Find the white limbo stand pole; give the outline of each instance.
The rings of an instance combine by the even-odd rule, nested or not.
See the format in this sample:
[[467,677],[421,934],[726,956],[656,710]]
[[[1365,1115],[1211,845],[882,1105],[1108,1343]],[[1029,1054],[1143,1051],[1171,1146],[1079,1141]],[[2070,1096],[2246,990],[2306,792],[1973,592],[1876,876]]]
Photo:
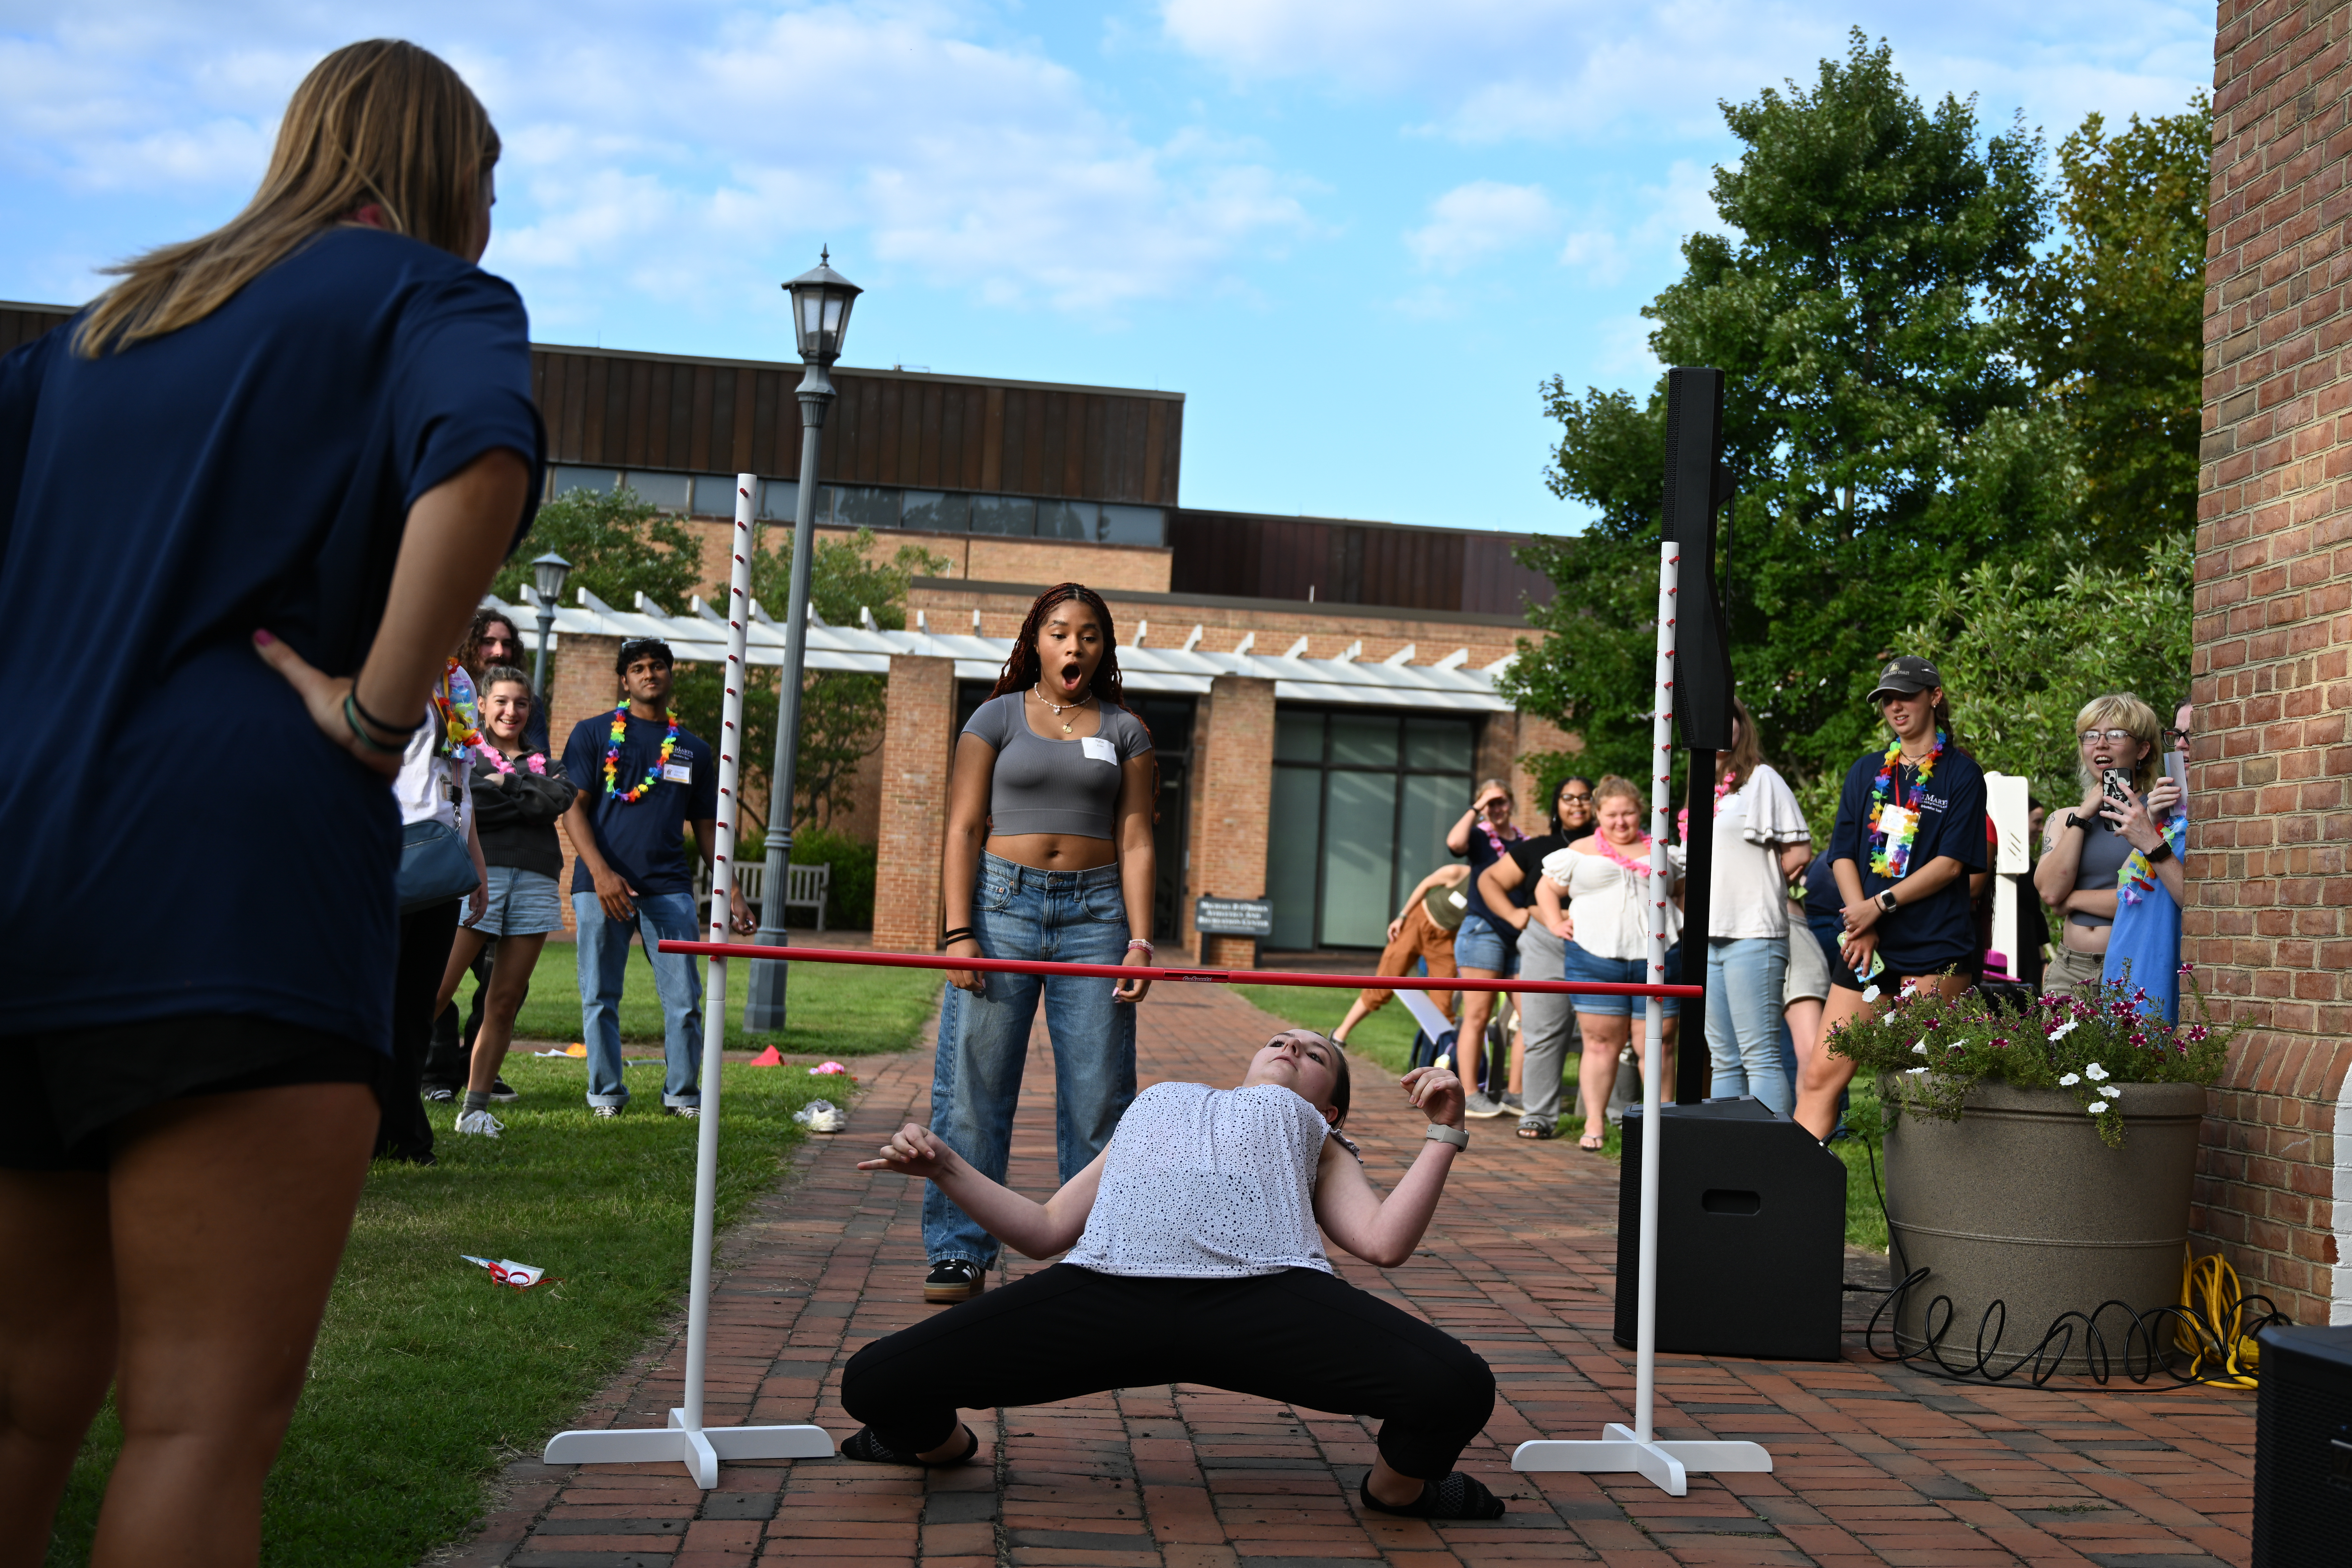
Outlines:
[[[576,1430],[555,1435],[543,1451],[546,1463],[683,1462],[699,1489],[713,1489],[723,1460],[824,1458],[835,1452],[830,1435],[819,1426],[804,1425],[707,1428],[704,1425],[704,1388],[708,1356],[723,1041],[728,1014],[725,958],[711,957],[707,966],[689,1302],[682,1406],[670,1410],[667,1428]],[[755,475],[738,474],[728,616],[729,634],[719,758],[719,787],[709,940],[715,943],[728,941],[736,830],[751,563]]]
[[[1646,999],[1643,1103],[1634,1426],[1607,1423],[1601,1440],[1535,1440],[1520,1443],[1512,1458],[1512,1469],[1522,1472],[1639,1473],[1671,1496],[1685,1496],[1689,1472],[1770,1472],[1772,1458],[1762,1446],[1748,1441],[1660,1440],[1654,1436],[1657,1209],[1663,1125],[1660,1114],[1664,1022],[1663,999],[1654,994]],[[1651,876],[1654,893],[1649,947],[1653,984],[1666,984],[1666,928],[1670,874],[1666,828],[1671,793],[1676,601],[1680,544],[1669,539],[1661,545],[1654,731]]]

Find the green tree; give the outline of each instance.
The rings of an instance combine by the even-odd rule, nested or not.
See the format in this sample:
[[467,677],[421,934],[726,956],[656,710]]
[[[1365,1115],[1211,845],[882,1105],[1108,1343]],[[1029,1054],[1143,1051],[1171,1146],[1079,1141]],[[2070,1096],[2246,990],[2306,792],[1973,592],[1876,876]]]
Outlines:
[[[1726,448],[1740,482],[1721,563],[1736,676],[1772,755],[1800,777],[1841,767],[1863,746],[1875,720],[1862,699],[1899,632],[1922,616],[1934,589],[2000,550],[2063,524],[2079,485],[2065,429],[2031,404],[2012,311],[2047,226],[2039,137],[2021,129],[1981,137],[1973,103],[1948,96],[1930,110],[1909,93],[1882,45],[1854,30],[1844,60],[1822,60],[1813,85],[1722,107],[1745,154],[1717,172],[1712,198],[1732,237],[1699,233],[1685,242],[1685,273],[1647,307],[1653,352],[1666,364],[1712,364],[1727,371]],[[1553,578],[1556,599],[1528,617],[1551,637],[1524,652],[1501,686],[1521,708],[1555,717],[1584,736],[1586,767],[1639,773],[1646,758],[1664,447],[1664,381],[1646,401],[1593,388],[1577,396],[1556,376],[1545,388],[1546,409],[1563,427],[1548,483],[1599,513],[1581,535],[1536,542],[1520,557]]]
[[2074,436],[2085,474],[2079,549],[2116,563],[2133,561],[2152,533],[2194,530],[2198,480],[2204,279],[2211,135],[2211,106],[2200,91],[2183,112],[2142,122],[2137,115],[2111,140],[2095,112],[2057,148],[2062,184],[2056,210],[2065,242],[2037,265],[2025,290],[2025,349]]
[[582,588],[619,609],[629,609],[639,592],[672,611],[681,610],[704,580],[699,542],[690,530],[624,487],[609,493],[575,489],[541,506],[525,541],[494,579],[489,592],[510,604],[523,604],[522,586],[530,580],[530,560],[551,550],[572,563],[566,593]]
[[[804,677],[794,790],[794,824],[830,823],[834,813],[850,807],[857,767],[879,744],[886,709],[887,677],[859,672],[817,670]],[[877,560],[877,535],[861,529],[849,539],[817,539],[811,562],[811,605],[831,625],[855,626],[866,610],[882,630],[904,629],[908,579],[942,571],[950,563],[913,544],[901,545],[887,560]],[[764,827],[769,790],[766,782],[774,750],[779,668],[761,665],[750,669],[744,697],[743,808],[746,824]],[[764,613],[781,620],[789,604],[793,545],[790,529],[772,525],[756,542],[751,567],[751,593]],[[676,699],[682,724],[698,734],[717,735],[720,725],[721,667],[698,664],[681,666]]]

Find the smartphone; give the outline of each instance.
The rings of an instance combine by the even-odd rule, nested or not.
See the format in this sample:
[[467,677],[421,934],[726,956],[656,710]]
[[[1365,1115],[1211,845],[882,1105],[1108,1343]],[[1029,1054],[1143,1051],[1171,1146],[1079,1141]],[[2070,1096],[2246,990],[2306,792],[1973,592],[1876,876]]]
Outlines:
[[2111,767],[2103,771],[2103,792],[2106,800],[2115,805],[2118,813],[2128,808],[2131,799],[2129,786],[2131,774],[2129,770]]
[[2176,750],[2164,752],[2163,763],[2166,775],[2173,781],[2179,792],[2184,802],[2188,792],[2187,765],[2188,757],[2183,753]]

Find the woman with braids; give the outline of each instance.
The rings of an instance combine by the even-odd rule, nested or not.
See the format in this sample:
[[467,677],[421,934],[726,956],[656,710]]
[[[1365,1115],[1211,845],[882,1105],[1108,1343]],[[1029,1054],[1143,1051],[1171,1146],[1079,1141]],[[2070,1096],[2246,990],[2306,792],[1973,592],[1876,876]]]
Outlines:
[[[944,862],[945,951],[956,956],[1149,965],[1156,866],[1151,826],[1157,769],[1148,731],[1124,704],[1111,613],[1097,593],[1068,582],[1045,590],[1030,609],[993,691],[963,729],[953,760]],[[1057,1151],[1062,1181],[1070,1182],[1102,1152],[1135,1092],[1135,1013],[1150,982],[949,971],[932,1093],[932,1131],[992,1183],[1003,1181],[1031,1027],[1042,997],[1055,1066]],[[926,1301],[950,1304],[972,1298],[999,1253],[996,1239],[935,1184],[925,1194]]]
[[1842,937],[1822,1024],[1823,1048],[1815,1049],[1801,1067],[1795,1119],[1825,1142],[1836,1126],[1839,1097],[1854,1074],[1855,1061],[1825,1047],[1846,1021],[1867,1015],[1903,988],[1933,988],[1954,999],[1969,985],[1963,971],[1977,953],[1968,875],[1986,870],[1986,785],[1982,771],[1958,742],[1939,671],[1923,657],[1901,656],[1887,662],[1871,696],[1894,735],[1890,744],[1860,756],[1848,771],[1827,854],[1838,900]]

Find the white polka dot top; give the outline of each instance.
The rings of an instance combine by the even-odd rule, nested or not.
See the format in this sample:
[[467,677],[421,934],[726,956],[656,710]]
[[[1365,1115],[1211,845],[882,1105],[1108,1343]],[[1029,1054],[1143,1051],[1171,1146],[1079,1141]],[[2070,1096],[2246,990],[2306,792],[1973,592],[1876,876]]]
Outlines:
[[1328,1127],[1321,1114],[1293,1090],[1272,1083],[1223,1090],[1193,1082],[1152,1085],[1136,1097],[1116,1130],[1086,1230],[1066,1262],[1102,1273],[1139,1277],[1244,1278],[1303,1268],[1332,1272],[1311,1210],[1313,1182]]

